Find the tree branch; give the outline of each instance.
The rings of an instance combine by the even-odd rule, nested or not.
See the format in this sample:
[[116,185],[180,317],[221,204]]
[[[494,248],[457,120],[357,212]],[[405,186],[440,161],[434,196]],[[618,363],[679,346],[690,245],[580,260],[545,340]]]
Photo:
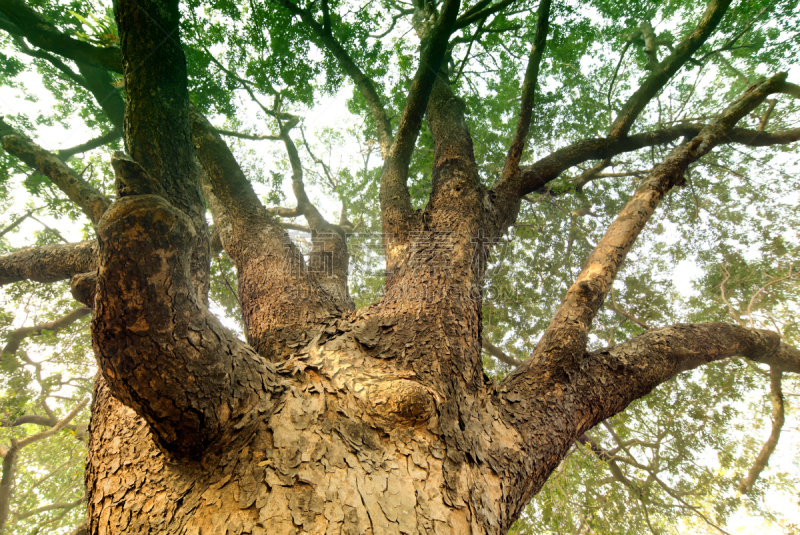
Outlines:
[[482,348],[489,354],[513,368],[519,366],[522,362],[515,358],[508,355],[499,348],[493,344],[484,337],[482,337]]
[[11,439],[11,446],[5,450],[3,457],[3,468],[2,479],[0,479],[0,535],[4,533],[10,510],[10,502],[13,494],[16,471],[16,462],[19,451],[23,448],[33,443],[52,437],[64,428],[89,403],[88,397],[81,402],[66,416],[55,424],[51,429],[28,436],[21,440]]
[[16,520],[23,520],[42,513],[62,509],[66,509],[68,510],[78,506],[87,498],[84,495],[71,502],[58,502],[50,504],[26,511],[20,514],[15,515]]
[[753,465],[749,471],[746,477],[739,481],[738,488],[739,492],[743,494],[748,494],[752,489],[761,472],[766,468],[770,457],[774,451],[777,445],[785,419],[784,410],[784,403],[781,385],[782,375],[782,371],[776,367],[774,368],[770,367],[770,389],[772,409],[772,428],[770,436],[762,448]]
[[315,20],[311,12],[301,8],[295,3],[290,0],[280,0],[283,5],[292,13],[300,18],[306,26],[310,28],[313,34],[315,42],[322,48],[329,51],[337,61],[343,70],[352,80],[364,97],[372,115],[377,131],[382,154],[385,158],[394,141],[392,134],[392,127],[390,121],[373,82],[356,64],[341,44],[334,36],[329,25],[327,29]]
[[[18,0],[14,0],[6,9],[13,9],[18,16],[28,21],[25,26],[29,31],[25,31],[16,25],[4,26],[0,19],[0,27],[9,32],[17,45],[23,53],[46,60],[71,80],[92,93],[98,103],[116,130],[122,131],[125,109],[125,105],[117,89],[112,83],[107,70],[122,72],[121,54],[119,48],[97,48],[80,41],[76,41],[64,33],[36,12]],[[105,61],[93,62],[87,55],[91,53],[101,56],[111,50],[118,59],[107,65]],[[76,73],[62,61],[44,50],[75,60],[81,75]],[[75,55],[72,47],[63,47],[64,43],[73,43],[82,49],[81,55]],[[31,50],[22,38],[24,37],[43,50]],[[40,35],[43,31],[48,39],[32,39],[31,35]]]
[[611,290],[611,303],[607,305],[610,309],[631,321],[632,322],[646,330],[652,329],[644,322],[635,317],[621,309],[617,304],[615,298],[615,293],[612,285]]
[[45,283],[68,279],[77,274],[91,271],[97,268],[96,241],[86,241],[77,243],[37,246],[19,250],[4,256],[0,257],[0,286],[11,283],[26,280]]
[[[190,219],[161,197],[132,190],[114,203],[98,226],[100,265],[97,286],[97,302],[104,305],[96,308],[92,323],[92,339],[102,372],[115,396],[133,409],[149,423],[155,439],[161,447],[177,457],[196,458],[224,441],[234,428],[249,425],[258,415],[271,410],[281,381],[271,366],[248,346],[242,343],[211,314],[194,289],[190,257],[195,231]],[[219,411],[220,405],[230,409]]]
[[600,460],[606,463],[611,473],[614,480],[626,486],[638,496],[641,496],[641,490],[624,474],[616,460],[614,455],[605,450],[592,438],[585,433],[576,439],[577,442],[585,446]]
[[297,212],[305,217],[312,231],[312,251],[309,261],[315,272],[325,273],[317,279],[322,288],[341,305],[349,310],[354,308],[348,289],[348,274],[349,258],[346,243],[345,233],[339,226],[329,223],[310,200],[306,193],[303,180],[303,169],[297,149],[290,135],[290,129],[282,126],[280,134],[288,154],[292,170],[292,185],[294,194],[297,201]]
[[507,179],[518,172],[520,160],[525,147],[532,117],[536,86],[538,79],[539,70],[546,44],[551,4],[551,0],[540,0],[539,6],[537,10],[537,23],[535,37],[532,45],[522,88],[522,97],[515,135],[510,145],[502,173],[502,177]]
[[34,210],[27,210],[24,214],[20,216],[13,221],[7,226],[0,231],[0,238],[17,228],[22,222],[33,214]]
[[[670,143],[685,138],[695,137],[709,125],[693,124],[680,124],[669,128],[641,133],[616,140],[608,138],[585,139],[558,150],[530,165],[522,168],[513,179],[496,183],[492,190],[495,201],[495,210],[500,216],[500,226],[512,224],[514,213],[511,209],[523,196],[540,190],[569,168],[589,160],[603,160],[627,152],[631,152],[642,148]],[[754,147],[794,143],[800,139],[800,128],[774,133],[759,132],[753,129],[733,128],[720,140],[720,144],[736,143]]]
[[60,158],[45,150],[15,130],[0,118],[0,140],[4,149],[33,168],[43,173],[81,209],[93,223],[96,223],[108,207],[111,201],[102,193],[90,185],[79,175],[65,164]]
[[581,358],[586,346],[588,334],[592,321],[603,302],[625,257],[649,218],[668,191],[679,181],[690,164],[712,150],[741,118],[754,109],[785,80],[786,74],[782,73],[751,88],[689,142],[676,148],[650,175],[635,192],[588,258],[580,275],[570,289],[530,359],[507,380],[516,381],[524,375],[542,367],[573,369],[581,366]]
[[[207,120],[198,110],[191,108],[190,115],[196,152],[208,179],[207,197],[223,247],[236,265],[239,291],[248,342],[265,358],[280,360],[284,357],[287,343],[312,328],[311,320],[338,314],[337,304],[342,300],[328,294],[308,271],[301,254],[286,234],[283,228],[268,212],[261,202],[227,146]],[[294,295],[302,292],[307,298],[295,300]]]
[[[395,140],[384,159],[380,182],[380,200],[383,231],[393,235],[395,240],[401,244],[408,240],[409,224],[414,212],[407,187],[408,169],[427,106],[429,97],[439,74],[460,5],[460,0],[445,0],[441,12],[429,37],[424,43],[418,67],[406,100],[405,106],[400,119]],[[392,271],[391,260],[387,253],[387,270]]]
[[281,140],[280,135],[257,135],[226,130],[220,129],[214,129],[218,134],[222,136],[234,137],[242,139],[257,140]]
[[492,0],[481,0],[467,10],[456,20],[454,29],[460,29],[476,22],[479,22],[513,4],[517,0],[502,0],[493,5],[489,6]]
[[712,34],[721,20],[732,0],[711,0],[701,20],[695,29],[678,44],[675,49],[645,80],[640,87],[627,101],[610,127],[608,137],[613,138],[626,136],[641,112],[654,97]]
[[105,134],[79,145],[70,148],[64,149],[58,151],[58,157],[65,161],[76,154],[84,153],[106,145],[122,137],[122,133],[120,130],[114,129]]
[[73,408],[73,410],[49,429],[33,435],[30,435],[18,441],[17,446],[19,450],[33,443],[44,440],[53,436],[59,432],[74,419],[89,402],[89,398],[86,398]]
[[[23,37],[20,29],[15,26],[7,30],[12,37],[15,44],[21,52],[32,57],[42,59],[48,62],[74,82],[81,86],[85,85],[86,81],[59,58],[41,49],[32,49],[28,46]],[[0,29],[6,29],[2,22],[3,18],[0,14]]]
[[114,396],[137,412],[149,423],[157,444],[177,457],[197,457],[224,441],[227,436],[273,408],[281,380],[266,361],[241,342],[208,311],[200,282],[208,280],[208,240],[200,182],[188,117],[189,105],[184,55],[178,38],[179,16],[178,2],[120,0],[115,6],[124,59],[127,103],[125,122],[126,143],[133,160],[117,152],[111,160],[116,173],[118,198],[98,223],[99,264],[95,310],[92,323],[92,340],[103,374]]
[[21,0],[5,0],[0,7],[0,12],[15,26],[4,25],[3,29],[9,31],[18,29],[27,40],[35,46],[47,50],[54,51],[67,58],[99,68],[122,73],[122,56],[119,48],[112,47],[106,48],[96,47],[68,36],[54,29],[52,25],[41,15],[32,9]]
[[779,89],[778,92],[791,96],[794,98],[800,98],[800,85],[795,84],[787,82],[784,82]]
[[[52,321],[29,327],[22,327],[14,330],[9,333],[7,342],[2,351],[2,359],[12,358],[16,353],[22,341],[29,336],[39,335],[46,330],[55,333],[91,313],[90,309],[85,307],[81,307],[74,310],[58,319]],[[13,425],[20,425],[15,422]]]
[[10,504],[13,493],[16,474],[16,468],[17,454],[19,450],[16,440],[11,438],[11,447],[6,449],[3,455],[2,472],[2,478],[0,478],[0,535],[4,535],[10,509]]
[[234,157],[226,143],[222,140],[218,131],[196,107],[190,105],[189,116],[192,133],[192,138],[197,156],[214,190],[215,194],[231,217],[236,220],[243,221],[262,218],[261,214],[265,209]]
[[640,29],[645,45],[645,53],[647,60],[647,69],[651,71],[657,71],[659,64],[657,50],[656,40],[651,22],[649,20],[645,20],[640,25]]
[[115,14],[119,30],[125,78],[126,111],[124,128],[126,148],[132,159],[163,188],[170,203],[191,217],[199,235],[205,234],[204,205],[200,191],[199,175],[195,171],[195,158],[188,116],[189,103],[186,62],[179,34],[180,15],[177,0],[121,0],[115,4]]
[[[680,326],[669,332],[669,342],[665,329],[655,330],[608,350],[612,359],[586,353],[589,329],[628,251],[663,197],[682,177],[689,164],[710,151],[741,118],[754,109],[786,78],[781,74],[750,89],[691,141],[676,148],[650,175],[635,192],[588,258],[580,275],[572,286],[531,356],[499,385],[498,392],[509,422],[525,436],[537,441],[537,450],[551,460],[543,463],[524,483],[524,494],[537,491],[576,438],[597,423],[609,417],[675,374],[711,361],[736,355],[758,358],[775,353],[779,346],[779,337],[773,333],[720,324],[705,326]],[[543,443],[543,433],[553,435]],[[551,433],[553,427],[564,432]]]
[[[532,381],[528,397],[517,397],[502,384],[497,389],[507,417],[528,438],[525,446],[543,455],[529,479],[518,483],[526,492],[535,493],[564,456],[573,442],[590,428],[622,411],[633,401],[649,393],[660,384],[681,373],[718,360],[741,356],[760,362],[772,362],[774,355],[783,351],[779,336],[771,331],[753,330],[725,323],[709,323],[699,325],[681,324],[650,331],[621,344],[586,354],[581,368],[565,372],[557,369],[541,370],[541,375]],[[800,371],[800,352],[792,347],[793,360],[790,364],[791,369]]]

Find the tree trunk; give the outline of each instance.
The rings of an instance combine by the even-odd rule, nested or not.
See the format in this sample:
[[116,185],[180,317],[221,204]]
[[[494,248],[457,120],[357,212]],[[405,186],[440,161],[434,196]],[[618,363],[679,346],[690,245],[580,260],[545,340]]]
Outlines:
[[[518,435],[496,417],[451,422],[450,440],[442,436],[444,408],[452,405],[442,394],[417,382],[413,372],[399,373],[370,355],[370,332],[341,320],[327,329],[337,333],[305,349],[280,372],[287,384],[275,411],[199,460],[173,460],[157,447],[144,420],[113,397],[103,381],[98,382],[93,409],[86,480],[92,534],[121,533],[205,534],[244,533],[504,533],[512,522],[503,503],[507,497],[496,471],[507,472],[515,459],[508,452],[518,451]],[[486,390],[465,401],[493,414]],[[392,327],[377,324],[382,331]],[[449,347],[453,353],[464,348]]]

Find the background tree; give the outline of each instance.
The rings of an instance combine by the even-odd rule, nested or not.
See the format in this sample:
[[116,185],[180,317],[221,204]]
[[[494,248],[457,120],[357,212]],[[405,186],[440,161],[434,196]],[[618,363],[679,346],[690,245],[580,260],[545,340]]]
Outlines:
[[[0,510],[5,529],[23,534],[67,528],[81,517],[84,493],[74,484],[80,441],[89,435],[86,483],[89,532],[231,533],[295,532],[516,532],[660,532],[686,520],[718,531],[742,504],[794,530],[758,500],[769,486],[797,493],[793,475],[762,472],[785,426],[800,364],[796,344],[796,190],[790,156],[795,150],[798,87],[786,80],[798,42],[797,2],[634,3],[603,2],[347,3],[118,2],[114,9],[87,1],[61,5],[5,0],[0,10],[4,86],[35,101],[25,81],[37,74],[59,104],[39,116],[7,108],[0,129],[7,238],[25,221],[43,224],[33,246],[0,257],[0,283],[6,285],[3,417],[5,448]],[[302,118],[317,101],[353,89],[347,107],[361,121],[347,131],[315,130]],[[36,131],[54,125],[91,128],[97,136],[80,145],[48,152]],[[667,275],[675,264],[697,268],[694,295],[686,299]],[[68,243],[43,214],[68,217],[84,227],[82,243]],[[773,416],[763,442],[749,430],[765,409]],[[102,374],[94,381],[85,322],[91,309],[91,340]],[[209,312],[209,307],[241,328],[243,343]],[[93,383],[92,425],[86,433],[85,397]],[[289,175],[295,207],[285,206],[284,175]],[[696,462],[716,451],[717,469]],[[347,162],[340,155],[356,145],[360,155]],[[30,205],[11,205],[23,189]],[[619,412],[663,382],[657,392]]]

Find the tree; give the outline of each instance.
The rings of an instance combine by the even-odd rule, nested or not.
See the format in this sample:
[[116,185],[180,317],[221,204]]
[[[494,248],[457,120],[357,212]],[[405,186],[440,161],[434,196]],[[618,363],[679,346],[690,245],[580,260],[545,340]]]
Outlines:
[[[8,176],[23,163],[36,171],[25,182],[31,192],[89,222],[82,243],[45,243],[0,257],[0,283],[70,281],[72,296],[91,311],[91,341],[101,373],[94,385],[86,474],[89,533],[227,533],[305,532],[506,533],[577,442],[607,463],[614,478],[640,498],[644,512],[660,505],[616,464],[619,457],[635,463],[630,444],[607,420],[676,375],[721,360],[743,356],[770,379],[775,415],[774,433],[739,487],[749,493],[776,444],[783,420],[782,377],[800,372],[792,324],[774,320],[785,336],[756,326],[792,311],[794,296],[770,292],[794,274],[794,264],[759,264],[718,242],[728,277],[719,282],[719,261],[699,284],[728,307],[721,314],[694,303],[690,312],[703,320],[730,313],[737,323],[714,321],[650,328],[651,319],[621,307],[612,291],[624,261],[660,205],[707,178],[702,161],[728,170],[740,201],[756,191],[734,167],[749,166],[736,147],[783,147],[800,139],[793,125],[800,88],[786,79],[798,35],[796,2],[712,1],[701,9],[688,2],[626,6],[595,0],[589,12],[572,3],[493,1],[366,5],[329,2],[217,3],[117,0],[111,16],[87,1],[64,13],[57,6],[6,0],[0,8],[0,25],[17,51],[4,65],[4,83],[13,84],[25,65],[15,55],[33,56],[50,90],[66,99],[59,121],[75,109],[101,136],[73,149],[50,153],[24,134],[34,126],[21,114],[0,124]],[[541,303],[516,331],[534,348],[522,363],[488,340],[498,325],[486,325],[490,288],[511,277],[494,271],[505,234],[516,224],[542,234],[542,248],[559,241],[551,271],[569,283],[537,283],[536,255],[516,246],[514,265]],[[298,110],[346,82],[356,89],[348,106],[370,122],[355,136],[381,155],[381,166],[335,173],[298,129]],[[296,207],[266,207],[249,177],[222,136],[282,141],[288,158]],[[362,260],[347,242],[360,227],[379,231],[385,265],[380,281],[360,279],[357,285],[380,285],[380,298],[357,308],[348,281],[350,262]],[[240,309],[246,343],[209,311],[212,279],[225,280],[232,268],[214,260],[222,249],[235,268],[236,285],[225,282]],[[115,185],[73,169],[75,155],[116,142],[122,136],[125,148],[111,156]],[[248,94],[278,133],[239,133],[233,94]],[[342,205],[336,225],[314,204],[305,187],[309,160]],[[764,224],[759,243],[783,262],[794,257],[796,239]],[[572,206],[566,218],[542,213],[558,230],[546,235],[537,223],[537,205]],[[484,373],[483,349],[514,370],[495,381]],[[304,216],[312,247],[305,256],[287,233]],[[53,436],[81,411],[81,404],[42,422]],[[601,423],[618,444],[613,452],[586,433]],[[776,221],[786,208],[761,198],[765,221]],[[609,223],[593,245],[587,215]],[[613,311],[627,322],[609,333],[603,315]],[[689,492],[662,482],[665,493],[684,502]],[[228,129],[211,126],[215,113],[228,116]],[[705,236],[689,244],[701,250],[716,238]],[[626,286],[631,301],[647,280]],[[520,87],[517,70],[524,49],[526,70]],[[634,176],[636,188],[621,182],[597,183]],[[701,81],[699,74],[714,68],[713,80]],[[656,35],[657,19],[672,28]],[[701,267],[717,259],[698,254]],[[609,83],[599,86],[581,70]],[[644,466],[658,482],[658,468]]]

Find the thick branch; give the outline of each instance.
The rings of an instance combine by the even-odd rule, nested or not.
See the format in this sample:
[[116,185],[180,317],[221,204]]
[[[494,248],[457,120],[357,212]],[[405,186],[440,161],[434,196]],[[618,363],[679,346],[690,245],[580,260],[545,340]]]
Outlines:
[[289,129],[283,126],[280,135],[286,147],[292,169],[292,185],[294,194],[297,201],[297,212],[305,217],[310,227],[313,231],[312,241],[313,249],[309,259],[309,263],[314,271],[322,274],[318,279],[320,284],[335,300],[346,308],[354,307],[349,295],[347,280],[349,260],[344,231],[339,227],[328,222],[310,200],[306,193],[303,180],[303,167],[296,147],[290,136]]
[[271,411],[280,381],[270,366],[248,346],[242,343],[210,313],[194,291],[189,256],[195,234],[191,219],[159,196],[133,191],[112,205],[98,226],[100,265],[97,287],[97,304],[92,323],[93,344],[103,373],[114,395],[146,418],[160,446],[180,457],[196,457],[218,444],[237,426],[247,425],[257,414]]
[[26,248],[4,256],[0,258],[0,286],[11,283],[26,280],[38,282],[52,282],[68,279],[77,274],[91,271],[96,269],[96,241],[87,241],[77,243],[50,245]]
[[773,369],[778,370],[783,372],[796,373],[800,374],[800,350],[792,346],[785,343],[781,343],[775,352],[760,357],[752,357],[751,360],[769,365]]
[[135,410],[149,422],[157,443],[179,457],[196,457],[220,442],[237,427],[247,425],[256,414],[270,410],[278,379],[271,367],[249,347],[238,341],[205,307],[202,281],[208,282],[208,239],[200,183],[188,117],[189,106],[185,59],[178,37],[179,19],[178,2],[118,2],[115,6],[123,52],[127,102],[125,122],[125,141],[133,159],[116,154],[112,160],[117,176],[118,199],[98,223],[99,264],[96,305],[92,325],[92,340],[103,373],[114,396]]
[[431,93],[448,46],[461,0],[446,0],[428,40],[424,43],[417,71],[411,85],[399,123],[395,140],[384,160],[380,185],[380,200],[383,229],[385,233],[393,234],[398,242],[403,243],[408,239],[409,224],[414,212],[407,187],[408,169]]
[[800,98],[800,85],[795,84],[787,82],[784,82],[778,90],[778,92],[791,96],[795,98]]
[[506,8],[517,0],[502,0],[493,5],[489,6],[492,0],[481,0],[463,13],[457,20],[455,24],[455,29],[460,29],[471,24],[484,20],[490,16]]
[[45,150],[21,134],[17,132],[0,118],[0,140],[4,149],[33,168],[43,173],[81,209],[94,224],[110,205],[110,200],[102,193],[90,185],[79,175],[65,164],[62,159]]
[[78,63],[78,67],[83,77],[84,82],[83,87],[89,91],[94,97],[96,102],[105,113],[115,130],[122,133],[126,108],[126,104],[120,94],[119,90],[113,85],[112,78],[106,70],[93,67],[82,63]]
[[138,164],[163,187],[170,202],[192,218],[198,232],[203,232],[203,205],[198,176],[196,172],[188,114],[189,105],[186,62],[179,35],[179,17],[178,0],[161,1],[157,0],[122,0],[116,3],[115,13],[119,29],[123,60],[126,96],[125,131],[126,150]]
[[9,515],[11,498],[13,494],[16,471],[17,454],[19,450],[15,439],[12,439],[11,447],[6,449],[3,456],[2,471],[2,478],[0,478],[0,535],[4,535],[6,531],[5,528]]
[[[540,456],[529,478],[518,483],[527,496],[538,491],[569,449],[572,443],[590,428],[622,411],[633,401],[649,393],[660,384],[681,373],[718,360],[742,356],[761,362],[767,361],[782,345],[777,334],[769,331],[753,330],[725,323],[709,323],[699,325],[683,324],[650,331],[621,344],[585,355],[582,368],[565,371],[557,369],[540,369],[541,374],[531,381],[527,397],[516,396],[502,385],[498,389],[508,417],[527,438],[524,446]],[[800,370],[800,357],[792,365]]]
[[232,218],[243,221],[253,218],[258,219],[264,207],[234,157],[226,143],[221,139],[220,134],[197,108],[190,106],[189,116],[192,133],[192,138],[197,156],[213,187],[215,194]]
[[41,15],[32,9],[21,0],[4,0],[0,10],[14,26],[6,26],[2,29],[11,30],[18,29],[27,40],[33,45],[46,50],[54,51],[67,58],[99,68],[122,73],[122,57],[119,49],[114,47],[102,48],[94,46],[66,35],[58,31]]
[[[500,215],[511,213],[510,208],[523,196],[542,189],[550,182],[556,179],[566,169],[590,160],[604,160],[623,153],[638,150],[642,148],[670,143],[685,138],[696,137],[708,125],[692,124],[680,124],[670,128],[637,134],[616,140],[608,138],[586,139],[560,149],[524,168],[510,180],[498,182],[493,189],[496,209]],[[794,143],[800,139],[800,128],[779,132],[770,133],[744,128],[733,128],[720,140],[719,144],[736,143],[754,147]],[[502,222],[507,225],[513,221],[506,216]]]
[[570,369],[580,366],[592,321],[603,302],[616,275],[628,252],[649,218],[668,191],[681,179],[689,164],[706,154],[721,141],[738,120],[754,109],[785,80],[785,74],[780,74],[750,89],[688,143],[677,147],[649,176],[636,191],[590,255],[580,275],[567,294],[531,358],[506,380],[527,382],[523,375],[541,373],[541,368],[552,369],[556,367]]
[[739,492],[746,494],[751,491],[760,474],[766,467],[769,460],[777,445],[785,419],[784,408],[784,402],[781,385],[782,376],[782,372],[779,368],[775,367],[770,369],[770,389],[772,409],[772,428],[770,436],[762,448],[747,476],[740,480],[738,487]]
[[541,0],[537,12],[537,25],[534,39],[529,56],[528,63],[522,87],[522,98],[516,131],[508,151],[502,175],[504,178],[515,174],[518,170],[520,160],[525,147],[532,117],[535,96],[535,92],[540,66],[546,43],[549,21],[551,0]]
[[[83,49],[83,55],[75,56],[73,48],[62,46],[66,42],[75,41],[29,7],[15,0],[11,8],[21,17],[29,21],[32,26],[24,26],[30,29],[28,33],[16,26],[6,27],[0,24],[2,28],[11,33],[18,47],[26,54],[46,60],[71,80],[92,93],[95,99],[115,128],[122,132],[125,105],[107,70],[122,72],[121,55],[118,48],[97,48],[80,41],[76,41]],[[116,58],[111,65],[103,61],[98,63],[88,60],[86,56],[90,52],[101,56],[111,50]],[[45,50],[73,59],[77,63],[80,76],[62,61]],[[42,49],[30,49],[24,41],[23,36]],[[49,39],[31,39],[31,35],[43,35],[49,35]]]
[[647,60],[647,69],[653,71],[657,69],[659,65],[657,50],[656,39],[652,25],[649,20],[645,20],[640,24],[640,28],[645,45],[645,53]]
[[730,4],[732,0],[712,0],[697,27],[678,44],[673,51],[645,80],[637,91],[633,94],[622,108],[610,128],[609,137],[613,138],[626,136],[640,113],[655,96],[713,33]]
[[[599,403],[603,410],[593,425],[619,412],[632,401],[648,393],[659,384],[682,372],[719,360],[740,356],[759,362],[768,362],[784,345],[778,335],[770,331],[754,330],[725,323],[710,323],[697,325],[683,324],[649,331],[622,344],[588,354],[587,366],[582,376],[589,378],[596,374],[587,386],[587,403]],[[800,369],[800,352],[795,350],[794,369]]]
[[84,86],[87,82],[70,67],[64,63],[61,59],[46,51],[41,49],[34,49],[30,48],[25,40],[22,36],[23,32],[16,26],[8,27],[3,24],[4,18],[0,14],[0,29],[4,29],[10,33],[15,44],[21,52],[32,57],[42,59],[48,62],[70,79],[79,85]]
[[[651,331],[621,345],[589,355],[585,350],[591,324],[632,244],[667,191],[680,180],[689,164],[708,152],[719,143],[738,120],[757,107],[786,78],[784,73],[751,88],[696,137],[675,149],[638,188],[587,260],[582,272],[567,294],[532,356],[506,378],[497,388],[498,402],[503,407],[504,419],[526,437],[525,448],[534,448],[541,462],[536,462],[529,476],[518,483],[521,495],[528,497],[537,492],[577,438],[593,426],[621,411],[632,401],[644,395],[676,374],[715,360],[741,355],[763,361],[784,353],[782,360],[790,360],[792,355],[782,350],[778,335],[767,331],[755,331],[727,324],[685,325]],[[796,360],[788,365],[800,365]]]
[[[339,313],[336,304],[342,300],[329,295],[309,273],[301,255],[278,222],[269,214],[256,195],[229,148],[198,110],[191,108],[190,114],[196,151],[209,182],[206,194],[223,247],[236,265],[242,309],[248,342],[265,358],[282,359],[287,341],[310,329],[310,321]],[[305,295],[304,299],[296,299],[299,294]]]

